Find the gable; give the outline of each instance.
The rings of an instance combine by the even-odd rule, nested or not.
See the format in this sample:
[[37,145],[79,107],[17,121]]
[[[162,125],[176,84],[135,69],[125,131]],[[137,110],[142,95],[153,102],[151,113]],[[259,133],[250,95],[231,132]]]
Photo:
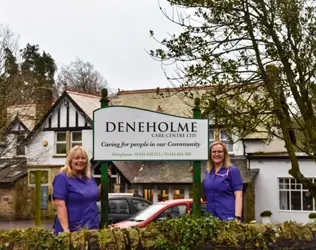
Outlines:
[[85,114],[85,113],[80,110],[78,110],[77,106],[73,102],[68,96],[65,96],[61,102],[55,108],[46,119],[43,124],[43,131],[56,130],[69,130],[81,128],[86,129],[92,128],[92,123]]
[[30,132],[28,128],[25,125],[19,118],[15,118],[10,124],[8,127],[6,132],[9,133],[28,133]]
[[37,123],[35,127],[27,137],[26,140],[29,140],[36,133],[42,130],[47,131],[60,131],[84,129],[92,129],[92,120],[81,108],[71,97],[65,90],[64,93],[60,97],[48,111],[41,120]]

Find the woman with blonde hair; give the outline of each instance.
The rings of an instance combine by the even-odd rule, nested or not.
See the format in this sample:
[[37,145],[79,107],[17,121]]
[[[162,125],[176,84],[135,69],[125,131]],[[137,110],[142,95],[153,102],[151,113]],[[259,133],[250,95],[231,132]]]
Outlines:
[[90,170],[88,154],[82,146],[75,146],[69,151],[65,165],[60,172],[55,178],[53,182],[53,197],[57,210],[57,216],[54,227],[55,234],[63,232],[70,232],[79,230],[83,228],[90,229],[99,229],[99,220],[97,202],[100,191],[95,180],[91,175]]
[[219,141],[215,141],[210,148],[210,157],[203,182],[203,189],[207,204],[207,211],[222,220],[227,221],[235,220],[239,223],[241,221],[242,213],[243,180],[241,174],[240,169],[231,164],[230,158],[225,144]]

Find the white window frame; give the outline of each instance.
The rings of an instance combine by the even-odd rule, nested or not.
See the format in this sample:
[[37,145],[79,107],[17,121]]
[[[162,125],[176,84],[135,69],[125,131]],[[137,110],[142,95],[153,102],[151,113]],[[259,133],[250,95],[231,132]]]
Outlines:
[[30,183],[30,175],[31,173],[29,172],[36,171],[44,171],[48,172],[47,175],[48,173],[48,178],[47,183],[41,183],[41,186],[49,186],[51,182],[51,169],[43,168],[30,168],[29,170],[28,168],[28,173],[27,177],[28,181],[28,186],[30,187],[34,187],[37,185],[35,184]]
[[[223,132],[221,132],[226,130],[224,129],[219,129],[219,135],[220,141],[221,141],[226,144],[226,145],[228,152],[228,153],[232,154],[234,152],[233,145],[234,147],[234,143],[228,138],[230,137],[225,138],[222,138],[222,136]],[[210,146],[214,141],[215,143],[215,134],[216,130],[215,128],[211,128],[210,130],[209,128],[209,142]],[[226,131],[225,133],[227,134]],[[230,147],[231,144],[231,149]]]
[[[65,131],[56,131],[55,134],[55,145],[54,150],[56,155],[66,155],[67,153],[67,132]],[[64,153],[57,153],[57,145],[60,144],[65,144],[66,146],[66,152]],[[64,141],[57,141],[57,135],[62,133],[65,133],[65,136],[66,140]]]
[[[70,140],[71,140],[70,144],[70,148],[72,148],[74,143],[79,144],[83,145],[82,144],[82,131],[71,131],[70,136]],[[73,138],[73,134],[75,133],[81,133],[81,141],[74,141]]]
[[[288,177],[279,177],[277,178],[278,196],[278,210],[282,212],[311,212],[316,211],[315,205],[315,201],[312,197],[312,209],[310,210],[304,210],[303,195],[304,192],[308,192],[308,190],[303,188],[302,184],[298,183],[297,182],[294,178]],[[302,209],[298,210],[291,209],[292,202],[291,195],[291,191],[300,192],[301,208]],[[281,206],[280,201],[281,197],[280,192],[288,192],[289,202],[289,209],[282,209]],[[280,188],[280,184],[283,184],[279,181],[286,179],[289,180],[289,186],[288,188],[284,187],[285,188]],[[292,181],[295,186],[300,186],[300,189],[292,189]],[[314,184],[316,180],[316,178],[309,178],[313,180],[312,181]]]
[[[82,135],[82,131],[55,131],[55,138],[54,149],[55,155],[67,155],[67,147],[69,144],[69,148],[72,148],[74,143],[82,145],[83,144]],[[57,144],[65,144],[66,146],[66,152],[64,153],[58,154],[57,151]],[[57,135],[60,133],[65,133],[66,135],[66,141],[57,141]],[[72,140],[73,136],[73,133],[81,133],[81,141],[74,141]],[[69,135],[70,133],[69,139],[70,137],[70,141],[67,141],[68,135],[67,137],[67,133]]]

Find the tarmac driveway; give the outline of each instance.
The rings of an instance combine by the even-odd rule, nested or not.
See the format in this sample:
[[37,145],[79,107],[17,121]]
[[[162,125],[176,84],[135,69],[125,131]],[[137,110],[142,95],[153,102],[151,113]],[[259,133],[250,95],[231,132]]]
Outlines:
[[[24,228],[31,227],[35,226],[35,222],[30,220],[23,220],[5,221],[1,221],[0,219],[0,230],[7,229],[20,228]],[[51,221],[42,221],[41,226],[41,227],[45,228],[52,229],[53,222]]]

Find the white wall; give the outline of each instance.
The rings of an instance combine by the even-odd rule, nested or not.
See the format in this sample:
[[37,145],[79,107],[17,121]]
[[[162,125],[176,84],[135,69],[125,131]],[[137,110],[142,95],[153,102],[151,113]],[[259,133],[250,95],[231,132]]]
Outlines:
[[272,141],[267,144],[264,141],[260,140],[245,140],[246,151],[247,153],[266,152],[286,152],[284,141],[277,138],[274,138]]
[[93,155],[93,139],[92,134],[93,136],[93,130],[83,130],[82,133],[83,146],[87,151],[91,160],[92,157]]
[[243,142],[241,141],[236,141],[238,142],[234,143],[233,147],[233,151],[234,155],[240,155],[238,156],[243,155],[244,155],[244,149]]
[[11,158],[16,156],[16,136],[13,134],[7,134],[6,138],[6,142],[4,150],[1,149],[0,153],[0,157],[3,158]]
[[[52,157],[54,154],[55,132],[53,131],[42,131],[34,135],[34,136],[29,142],[27,150],[28,160],[28,165],[63,165],[65,162],[65,158],[56,158]],[[46,147],[43,145],[44,141],[46,141],[49,143]]]
[[[255,194],[256,198],[255,206],[256,216],[256,220],[261,222],[260,213],[265,210],[269,210],[273,213],[272,218],[272,222],[275,223],[287,221],[291,220],[296,221],[303,223],[309,222],[308,216],[311,211],[279,211],[279,199],[278,178],[287,177],[291,177],[288,173],[289,168],[290,170],[291,165],[289,160],[279,159],[265,159],[263,160],[251,160],[250,165],[250,169],[260,169],[260,171],[256,178],[256,190]],[[316,165],[312,160],[302,159],[299,162],[302,173],[307,177],[316,177]]]
[[[35,135],[30,141],[27,149],[28,159],[28,165],[64,165],[66,157],[53,157],[55,153],[54,151],[55,143],[55,131],[41,131]],[[90,159],[92,156],[93,145],[92,138],[92,130],[82,130],[82,141],[83,145],[88,152]],[[45,147],[43,144],[45,140],[49,144]]]

